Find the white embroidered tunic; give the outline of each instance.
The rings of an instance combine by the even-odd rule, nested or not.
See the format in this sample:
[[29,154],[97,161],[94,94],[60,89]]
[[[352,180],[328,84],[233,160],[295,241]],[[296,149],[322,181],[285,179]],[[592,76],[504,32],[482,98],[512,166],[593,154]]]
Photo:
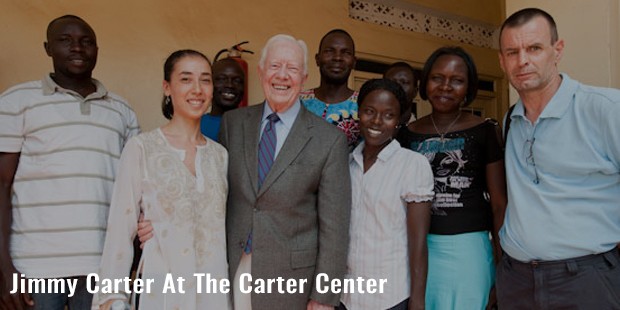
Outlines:
[[[117,178],[114,188],[99,279],[116,279],[128,276],[133,256],[133,241],[136,235],[138,217],[141,208],[146,220],[151,220],[154,230],[154,237],[145,244],[140,264],[142,279],[152,279],[151,292],[140,294],[140,309],[231,309],[229,296],[219,291],[206,293],[204,277],[198,284],[194,273],[204,274],[219,282],[228,280],[226,253],[225,208],[228,188],[227,179],[228,153],[222,146],[208,139],[206,145],[197,147],[194,176],[183,163],[184,151],[173,148],[159,129],[138,136],[128,142],[122,154]],[[93,307],[111,298],[128,299],[127,294],[96,294],[93,301]],[[169,288],[163,293],[168,273],[174,280],[174,292]],[[184,293],[179,291],[178,276],[184,279],[182,286]],[[202,293],[196,287],[200,284]]]

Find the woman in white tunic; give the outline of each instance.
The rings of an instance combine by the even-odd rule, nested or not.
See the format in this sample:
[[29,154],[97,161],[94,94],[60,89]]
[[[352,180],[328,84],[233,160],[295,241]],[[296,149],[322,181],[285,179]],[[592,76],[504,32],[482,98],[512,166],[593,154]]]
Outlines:
[[[103,279],[121,279],[128,276],[133,256],[133,245],[140,211],[152,223],[154,236],[145,244],[138,271],[145,283],[152,278],[152,285],[143,287],[145,291],[139,294],[139,309],[231,309],[229,294],[219,291],[205,293],[204,279],[198,283],[195,273],[206,275],[220,283],[228,281],[226,254],[225,223],[225,207],[228,187],[227,176],[228,154],[223,147],[202,135],[200,131],[200,119],[210,106],[213,93],[211,66],[206,56],[194,50],[181,50],[170,55],[164,66],[164,100],[162,104],[163,115],[171,121],[159,128],[136,137],[128,142],[122,154],[110,210],[106,239],[99,277],[99,288],[104,289]],[[121,291],[101,292],[94,295],[93,308],[106,309],[116,300],[128,301],[134,291],[126,292],[121,285]],[[196,285],[202,285],[202,294]]]

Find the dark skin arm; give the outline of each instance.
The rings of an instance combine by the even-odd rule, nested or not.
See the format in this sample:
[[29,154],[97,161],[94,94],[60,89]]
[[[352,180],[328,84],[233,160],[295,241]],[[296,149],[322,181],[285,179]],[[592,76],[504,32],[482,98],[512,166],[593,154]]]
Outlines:
[[503,224],[507,202],[507,195],[505,174],[504,165],[504,161],[500,160],[486,165],[486,173],[487,187],[490,197],[490,201],[493,217],[493,228],[492,232],[495,262],[498,263],[501,256],[501,248],[499,242],[499,230]]
[[428,259],[427,236],[430,226],[430,210],[431,202],[424,202],[418,203],[412,202],[407,204],[407,227],[410,279],[410,298],[408,308],[412,310],[417,309],[425,309],[425,294],[428,266]]
[[3,153],[0,153],[0,257],[0,297],[2,309],[21,310],[27,309],[34,304],[28,293],[18,294],[9,294],[12,289],[12,280],[13,274],[18,272],[14,266],[10,254],[10,241],[12,218],[12,212],[11,193],[15,174],[19,161],[20,153]]
[[[495,263],[498,263],[502,253],[499,238],[499,232],[504,220],[507,203],[507,190],[504,159],[487,164],[485,172],[487,189],[490,197],[490,202],[492,210],[493,220],[493,228],[492,233]],[[497,141],[502,149],[505,149],[505,143],[503,140],[503,135],[499,125],[495,122],[494,128]]]
[[[492,235],[494,259],[497,265],[502,254],[499,237],[499,230],[503,224],[507,202],[507,192],[504,165],[504,161],[500,160],[486,165],[486,172],[487,188],[489,192],[493,219],[493,229],[491,233]],[[489,297],[489,301],[486,308],[491,309],[496,303],[495,286],[491,290]]]

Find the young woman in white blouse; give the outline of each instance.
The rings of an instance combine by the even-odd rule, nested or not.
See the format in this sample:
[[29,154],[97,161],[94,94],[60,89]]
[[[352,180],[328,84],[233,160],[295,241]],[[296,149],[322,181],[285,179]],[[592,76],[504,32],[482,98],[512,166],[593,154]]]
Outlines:
[[406,95],[398,83],[384,79],[368,80],[362,87],[358,96],[360,125],[363,142],[357,146],[350,156],[350,167],[353,201],[350,228],[350,239],[347,274],[344,278],[380,281],[385,278],[383,292],[346,293],[342,295],[340,309],[424,309],[427,269],[427,253],[426,238],[430,223],[430,205],[433,198],[433,176],[430,165],[424,156],[401,147],[393,137],[399,127],[401,115],[407,103]]
[[[162,112],[170,121],[162,127],[135,137],[127,143],[121,157],[110,209],[106,239],[99,275],[100,279],[121,279],[128,276],[133,256],[133,241],[136,235],[138,219],[141,211],[153,227],[153,237],[145,243],[138,272],[144,280],[153,279],[150,291],[140,294],[139,309],[230,309],[229,295],[224,293],[197,294],[195,273],[208,273],[213,279],[228,280],[226,254],[225,223],[225,207],[228,187],[227,180],[228,154],[223,147],[202,135],[200,131],[200,120],[210,106],[213,93],[213,87],[210,61],[202,53],[192,50],[181,50],[170,54],[164,65],[164,71]],[[133,292],[120,291],[108,294],[96,293],[93,302],[93,308],[108,309],[116,300],[127,301]],[[184,293],[169,291],[162,293],[167,274],[174,279],[183,278]]]

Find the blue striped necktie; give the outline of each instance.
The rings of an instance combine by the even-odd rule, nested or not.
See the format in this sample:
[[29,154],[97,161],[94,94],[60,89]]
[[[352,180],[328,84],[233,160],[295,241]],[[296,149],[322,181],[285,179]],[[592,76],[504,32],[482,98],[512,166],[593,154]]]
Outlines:
[[[277,138],[274,124],[280,120],[275,112],[266,117],[268,121],[263,130],[258,149],[258,187],[261,187],[274,161]],[[244,250],[245,254],[250,254],[252,251],[252,232],[250,232]]]
[[275,151],[277,142],[277,138],[275,128],[275,123],[280,120],[276,113],[271,113],[267,118],[268,121],[263,130],[258,149],[258,184],[259,188],[260,188],[270,169],[273,163],[275,155]]

